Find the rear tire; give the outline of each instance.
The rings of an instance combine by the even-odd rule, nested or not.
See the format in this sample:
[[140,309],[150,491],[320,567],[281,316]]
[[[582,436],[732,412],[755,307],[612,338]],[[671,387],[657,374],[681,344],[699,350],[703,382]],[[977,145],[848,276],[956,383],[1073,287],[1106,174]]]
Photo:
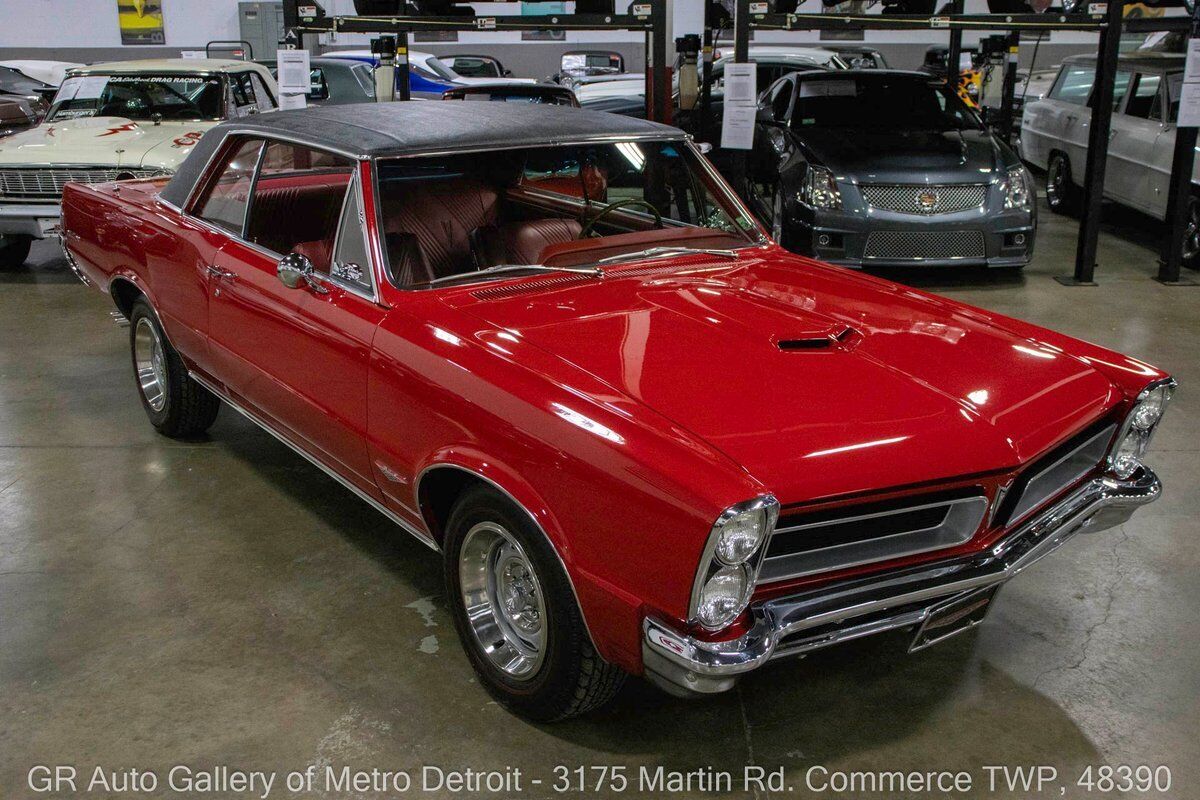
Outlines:
[[1182,266],[1194,270],[1200,269],[1200,197],[1193,193],[1189,198],[1186,224],[1182,249]]
[[594,649],[566,573],[550,543],[527,515],[492,486],[480,485],[469,489],[455,504],[446,527],[444,578],[457,632],[478,679],[500,703],[531,720],[549,722],[583,714],[607,703],[621,687],[626,673],[603,660]]
[[0,239],[0,271],[16,270],[27,261],[33,241],[33,237],[25,235],[2,235]]
[[1079,210],[1079,190],[1073,181],[1069,159],[1062,153],[1054,153],[1051,157],[1047,170],[1046,183],[1047,202],[1051,211],[1058,214],[1069,215],[1076,215]]
[[171,438],[190,438],[205,433],[216,419],[220,408],[220,399],[189,376],[187,369],[180,356],[169,343],[153,310],[145,299],[139,299],[133,304],[130,316],[130,340],[133,369],[143,407],[152,424],[158,432]]

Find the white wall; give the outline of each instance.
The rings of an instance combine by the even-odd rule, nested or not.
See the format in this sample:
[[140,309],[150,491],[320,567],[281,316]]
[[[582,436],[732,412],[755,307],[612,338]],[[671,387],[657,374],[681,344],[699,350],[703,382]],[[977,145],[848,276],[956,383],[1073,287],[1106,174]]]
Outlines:
[[[74,48],[121,47],[116,0],[0,0],[0,47],[29,48],[53,47]],[[210,40],[239,38],[237,0],[163,0],[164,26],[167,45],[173,47],[201,47]],[[136,46],[129,46],[130,52],[136,51]]]

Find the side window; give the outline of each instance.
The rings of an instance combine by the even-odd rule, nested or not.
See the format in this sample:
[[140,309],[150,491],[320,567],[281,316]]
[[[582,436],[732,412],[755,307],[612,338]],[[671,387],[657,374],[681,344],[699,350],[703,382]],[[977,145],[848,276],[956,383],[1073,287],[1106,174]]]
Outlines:
[[1067,67],[1061,71],[1050,93],[1051,98],[1078,105],[1086,105],[1089,98],[1094,80],[1094,67],[1089,66],[1081,67]]
[[317,102],[329,99],[329,92],[327,80],[324,71],[320,68],[312,68],[310,75],[310,87],[309,100]]
[[1115,74],[1114,83],[1114,91],[1112,108],[1114,112],[1118,110],[1129,88],[1132,75],[1129,71],[1119,71]]
[[233,147],[230,153],[194,206],[194,215],[237,236],[242,235],[254,174],[263,146],[262,140],[247,140]]
[[777,121],[782,122],[786,122],[792,95],[793,82],[789,80],[787,81],[781,81],[777,87],[771,101],[771,109],[772,117]]
[[1140,73],[1134,77],[1133,90],[1127,105],[1125,113],[1132,117],[1153,120],[1157,121],[1161,119],[1161,76],[1156,74],[1144,74]]
[[282,142],[269,142],[263,157],[261,170],[255,186],[246,232],[247,240],[282,256],[294,252],[308,257],[317,271],[329,274],[335,236],[348,186],[355,166],[351,159],[300,145]]
[[257,106],[260,112],[265,112],[273,110],[277,107],[271,92],[267,87],[261,76],[256,73],[249,73],[254,92],[257,99]]
[[1183,73],[1172,73],[1167,76],[1167,91],[1168,111],[1167,122],[1172,123],[1176,123],[1178,119],[1179,108],[1183,82]]
[[361,209],[357,181],[352,181],[346,201],[337,238],[336,250],[330,271],[330,276],[352,287],[370,293],[373,285],[371,269],[366,244],[365,219]]

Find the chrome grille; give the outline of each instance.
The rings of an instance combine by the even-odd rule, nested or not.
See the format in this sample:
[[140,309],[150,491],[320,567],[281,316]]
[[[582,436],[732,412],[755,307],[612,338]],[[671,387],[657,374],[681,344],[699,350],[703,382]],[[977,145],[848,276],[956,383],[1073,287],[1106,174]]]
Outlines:
[[979,528],[988,506],[988,500],[980,495],[922,502],[911,498],[901,503],[879,504],[781,519],[771,537],[760,572],[760,581],[775,581],[897,558],[959,545],[971,539]]
[[0,169],[0,197],[12,199],[43,200],[56,200],[61,198],[63,188],[68,181],[89,184],[105,183],[129,177],[138,178],[152,177],[165,174],[159,170],[123,168],[16,168]]
[[872,231],[868,236],[864,254],[864,259],[908,260],[912,261],[952,259],[984,259],[986,255],[984,235],[982,231]]
[[1024,486],[1005,524],[1010,526],[1023,520],[1048,501],[1079,481],[1099,465],[1106,456],[1116,430],[1116,424],[1105,426],[1098,432],[1086,437],[1082,442],[1071,443],[1064,452],[1054,455],[1050,463],[1039,469],[1024,481]]
[[982,207],[986,199],[988,184],[958,184],[936,185],[912,184],[864,184],[859,187],[866,202],[870,207],[907,214],[928,215],[944,214]]

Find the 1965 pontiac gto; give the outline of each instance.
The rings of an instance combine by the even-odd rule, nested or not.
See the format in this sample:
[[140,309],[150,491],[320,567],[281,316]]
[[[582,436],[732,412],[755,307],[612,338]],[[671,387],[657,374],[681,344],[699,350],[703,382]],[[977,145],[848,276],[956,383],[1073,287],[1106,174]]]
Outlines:
[[1148,364],[1028,324],[787,253],[771,241],[685,136],[672,127],[575,109],[504,104],[402,103],[286,112],[224,123],[206,134],[175,177],[66,188],[63,205],[66,256],[83,279],[109,294],[131,323],[132,367],[151,424],[167,436],[195,436],[210,426],[224,402],[266,429],[443,556],[446,589],[463,645],[483,684],[509,707],[537,719],[555,719],[587,711],[612,696],[628,672],[680,694],[719,692],[765,662],[890,629],[911,628],[915,650],[978,624],[1000,585],[1076,533],[1119,525],[1162,490],[1143,456],[1175,383]]

